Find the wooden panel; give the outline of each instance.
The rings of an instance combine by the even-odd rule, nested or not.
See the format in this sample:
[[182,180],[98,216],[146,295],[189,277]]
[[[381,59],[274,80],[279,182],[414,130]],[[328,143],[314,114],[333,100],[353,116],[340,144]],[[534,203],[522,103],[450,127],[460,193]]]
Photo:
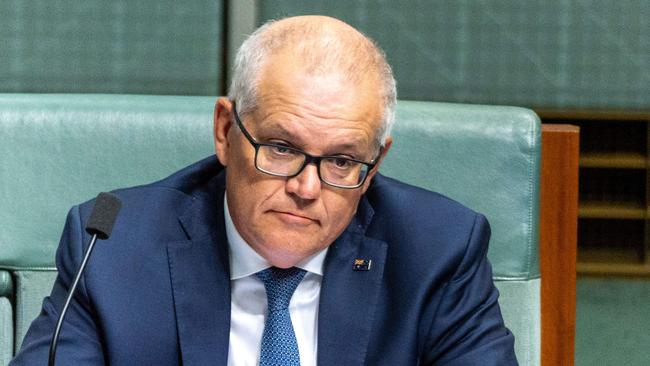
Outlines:
[[611,203],[607,202],[582,202],[579,207],[579,216],[583,218],[621,219],[635,219],[642,220],[646,218],[646,207],[644,206],[632,204]]
[[583,153],[580,159],[580,167],[589,168],[607,168],[630,169],[646,169],[647,165],[647,159],[645,154],[639,152],[625,153],[595,153]]
[[578,110],[556,109],[535,109],[535,112],[543,119],[564,119],[587,120],[593,120],[597,121],[602,120],[639,121],[645,121],[650,120],[650,112],[639,110],[596,110],[592,109]]
[[579,128],[574,126],[545,124],[542,127],[542,162],[541,185],[540,238],[540,261],[542,280],[541,298],[542,340],[542,366],[574,365],[576,264],[577,248],[578,183],[579,157]]
[[645,277],[650,277],[650,264],[646,263],[633,263],[634,259],[639,257],[634,253],[627,253],[628,257],[626,261],[622,263],[617,263],[612,260],[608,260],[607,262],[597,262],[593,260],[578,264],[578,270],[582,276],[587,276],[591,275],[599,277],[607,276],[630,277],[634,278]]

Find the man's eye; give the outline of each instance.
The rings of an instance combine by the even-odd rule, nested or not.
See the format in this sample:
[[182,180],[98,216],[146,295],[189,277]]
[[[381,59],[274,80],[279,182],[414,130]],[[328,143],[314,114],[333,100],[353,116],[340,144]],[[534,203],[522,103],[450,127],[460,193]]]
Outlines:
[[338,159],[334,159],[334,162],[337,167],[342,168],[349,168],[352,164],[352,162],[350,160],[342,158],[336,158]]
[[292,150],[285,146],[277,145],[275,145],[271,147],[273,153],[280,155],[287,155],[294,154],[294,152]]

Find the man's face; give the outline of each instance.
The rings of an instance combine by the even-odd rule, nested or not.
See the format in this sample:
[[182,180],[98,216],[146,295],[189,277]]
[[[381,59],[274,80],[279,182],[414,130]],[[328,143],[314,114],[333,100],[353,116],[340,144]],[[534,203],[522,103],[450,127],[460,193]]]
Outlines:
[[[254,164],[255,150],[233,122],[231,102],[221,98],[217,104],[215,116],[215,139],[217,154],[222,164],[228,167],[226,188],[229,210],[238,231],[253,249],[274,265],[280,267],[289,267],[331,244],[348,225],[356,210],[360,198],[367,188],[375,172],[375,168],[362,187],[355,189],[341,189],[328,186],[321,182],[314,164],[308,164],[300,174],[292,178],[274,177],[258,171]],[[339,155],[369,162],[377,157],[376,134],[381,118],[380,87],[375,79],[352,84],[340,75],[309,75],[301,71],[300,63],[288,55],[273,56],[262,72],[258,93],[258,108],[252,113],[241,117],[244,125],[256,141],[283,144],[297,148],[313,155]]]

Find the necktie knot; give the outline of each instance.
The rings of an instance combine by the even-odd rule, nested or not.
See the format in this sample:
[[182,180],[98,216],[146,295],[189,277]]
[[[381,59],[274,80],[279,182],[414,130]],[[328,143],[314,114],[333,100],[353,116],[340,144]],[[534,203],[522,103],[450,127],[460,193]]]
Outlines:
[[269,312],[287,309],[294,292],[306,273],[304,270],[294,267],[283,269],[275,267],[271,267],[256,274],[259,279],[263,282],[267,293],[268,305]]

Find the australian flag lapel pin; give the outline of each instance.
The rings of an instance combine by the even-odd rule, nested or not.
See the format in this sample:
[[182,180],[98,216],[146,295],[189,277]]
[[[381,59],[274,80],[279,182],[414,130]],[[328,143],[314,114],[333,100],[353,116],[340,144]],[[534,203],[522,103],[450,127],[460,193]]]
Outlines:
[[371,268],[372,264],[372,260],[370,259],[355,259],[354,261],[353,270],[356,271],[369,271]]

